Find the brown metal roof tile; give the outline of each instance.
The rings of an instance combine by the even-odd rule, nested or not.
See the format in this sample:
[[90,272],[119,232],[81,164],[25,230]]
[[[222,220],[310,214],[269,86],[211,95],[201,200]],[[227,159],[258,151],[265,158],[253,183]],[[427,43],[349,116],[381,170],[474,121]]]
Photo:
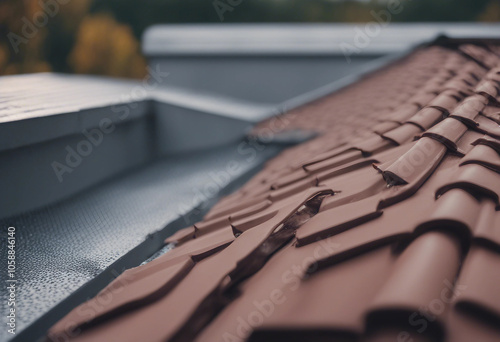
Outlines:
[[455,91],[460,94],[460,95],[465,96],[472,94],[473,90],[471,87],[472,84],[475,84],[474,79],[470,74],[465,74],[467,75],[458,75],[445,83],[443,86],[444,91],[445,90],[451,90]]
[[[425,222],[425,213],[432,211],[434,205],[433,196],[433,192],[428,189],[424,190],[417,195],[405,201],[400,202],[384,210],[384,214],[376,219],[358,225],[355,229],[351,229],[336,235],[328,240],[337,244],[339,248],[329,252],[320,259],[316,260],[317,266],[314,271],[318,271],[323,267],[335,264],[360,253],[397,241],[402,241],[408,238],[414,233],[415,229]],[[312,241],[311,244],[319,243],[323,240]],[[394,222],[398,222],[398,224],[391,224]],[[418,202],[419,206],[415,206]],[[400,219],[404,216],[404,220]]]
[[456,299],[456,304],[467,310],[473,311],[474,309],[486,312],[489,315],[498,323],[500,323],[500,299],[498,296],[498,290],[500,286],[500,267],[498,267],[500,260],[500,253],[484,248],[477,246],[473,246],[470,251],[466,261],[465,262],[458,282],[463,289]]
[[[460,139],[457,143],[457,147],[459,151],[460,151],[465,155],[470,152],[473,148],[474,147],[473,142],[477,141],[479,139],[484,136],[483,134],[474,130],[469,129]],[[452,157],[461,158],[461,156],[457,154],[449,154],[450,158]]]
[[401,145],[407,142],[414,140],[417,134],[421,133],[423,131],[420,126],[408,123],[406,123],[398,127],[381,135],[384,138],[389,140],[398,145]]
[[500,229],[497,228],[500,227],[500,212],[495,210],[495,202],[486,199],[481,202],[481,210],[479,214],[479,217],[475,226],[473,234],[474,236],[474,242],[480,245],[485,246],[500,253]]
[[225,227],[229,226],[230,222],[227,216],[222,216],[209,220],[207,220],[200,222],[194,224],[195,230],[195,238],[198,238],[202,236],[213,232],[224,227]]
[[227,205],[222,207],[214,208],[204,217],[207,219],[211,219],[222,216],[229,216],[231,213],[236,212],[261,203],[264,201],[269,200],[268,194],[264,194],[264,195],[257,197],[247,199],[230,204],[232,205]]
[[499,58],[484,48],[476,45],[470,44],[464,44],[459,47],[459,50],[472,59],[487,69],[491,69],[497,66]]
[[[349,147],[344,146],[346,145],[340,145],[342,146],[332,148],[331,150],[326,150],[326,151],[313,156],[309,156],[309,155],[303,157],[299,162],[298,166],[302,165],[305,166],[324,161],[324,160],[332,158],[341,155],[342,153],[346,153],[349,149]],[[360,153],[356,151],[356,154],[360,155]]]
[[319,173],[316,176],[316,178],[320,184],[321,183],[331,178],[340,176],[371,165],[379,162],[377,159],[368,159],[367,158],[360,160],[356,160],[352,162],[347,163]]
[[383,175],[389,185],[401,185],[410,184],[418,187],[422,184],[438,165],[445,154],[446,148],[434,140],[424,137],[419,140],[412,148],[392,163],[387,163],[376,167]]
[[[383,247],[351,259],[343,263],[314,274],[307,278],[300,281],[295,291],[283,292],[287,297],[280,305],[276,305],[273,313],[253,332],[251,340],[259,341],[266,340],[293,340],[294,336],[306,341],[317,341],[318,335],[328,340],[343,341],[342,336],[347,334],[353,341],[358,339],[364,332],[364,316],[367,305],[383,285],[386,277],[390,272],[395,259],[389,247]],[[314,257],[315,253],[311,251],[310,257]],[[321,253],[321,249],[316,249],[316,253]],[[353,280],[358,285],[353,287]],[[289,287],[295,285],[289,283]]]
[[230,222],[232,222],[240,220],[244,218],[258,213],[262,211],[272,205],[272,201],[267,199],[261,202],[230,214],[229,219]]
[[[360,176],[348,181],[342,177],[338,177],[326,183],[332,188],[338,187],[336,191],[335,196],[325,199],[322,203],[320,211],[324,211],[338,206],[357,201],[376,195],[386,188],[386,184],[384,180],[373,174],[372,170],[366,168]],[[341,188],[345,190],[340,190]]]
[[384,120],[397,122],[398,123],[402,124],[414,115],[420,108],[421,107],[415,104],[408,103],[401,106],[397,108],[389,115],[385,117],[384,116]]
[[249,229],[259,225],[267,221],[275,216],[278,212],[278,210],[270,208],[269,210],[265,210],[264,212],[260,212],[250,216],[231,222],[231,226],[233,227],[233,230],[241,233]]
[[463,135],[467,130],[467,126],[458,120],[451,118],[447,118],[445,119],[426,131],[422,135],[422,137],[428,137],[437,141],[441,143],[453,152],[459,153],[458,149],[456,144]]
[[436,97],[436,93],[432,92],[426,92],[421,92],[414,96],[409,99],[408,101],[410,104],[414,104],[421,108],[428,104],[428,103]]
[[490,80],[486,80],[482,82],[473,90],[477,93],[484,96],[492,101],[494,101],[498,103],[500,102],[498,97],[500,93],[500,89],[499,84],[495,82]]
[[411,117],[407,122],[411,123],[416,125],[422,129],[422,131],[427,130],[439,121],[443,119],[444,117],[443,113],[439,110],[435,108],[430,107],[426,107],[421,110]]
[[226,224],[225,227],[211,233],[196,238],[186,243],[178,248],[174,248],[171,253],[167,253],[155,260],[161,260],[162,263],[169,264],[177,263],[184,259],[189,258],[195,261],[199,261],[210,255],[215,253],[229,245],[233,241],[235,237],[229,224]]
[[316,178],[311,176],[307,178],[291,184],[287,186],[270,192],[269,197],[273,202],[286,198],[301,192],[317,185],[318,183]]
[[488,106],[480,113],[484,116],[492,120],[498,124],[500,124],[500,108],[492,106]]
[[495,67],[489,71],[485,77],[486,79],[494,81],[498,83],[500,83],[500,67]]
[[474,141],[475,142],[470,143],[475,146],[480,145],[484,145],[488,146],[492,148],[499,154],[500,154],[500,140],[495,139],[487,136],[485,136],[481,138]]
[[453,287],[453,282],[459,269],[461,261],[461,252],[459,243],[453,236],[436,231],[426,233],[415,239],[403,252],[398,258],[391,274],[370,306],[367,318],[368,322],[373,321],[379,325],[391,325],[396,318],[401,318],[408,321],[414,312],[430,312],[434,318],[428,325],[434,325],[439,335],[443,336],[445,332],[445,322],[448,303],[441,302],[439,310],[435,310],[432,306],[434,300],[441,297],[442,292]]
[[380,152],[387,148],[397,145],[393,142],[385,139],[378,135],[371,136],[373,137],[368,137],[361,142],[353,144],[353,148],[361,151],[366,155],[371,155],[371,154]]
[[476,125],[472,127],[479,132],[486,134],[497,139],[500,139],[500,126],[495,122],[487,118],[482,116],[478,116],[476,119]]
[[309,176],[309,172],[308,174],[303,168],[301,168],[291,172],[288,172],[281,177],[271,185],[271,189],[275,190],[278,189],[285,187],[293,183],[300,181]]
[[416,231],[424,231],[436,229],[445,229],[462,239],[463,246],[468,246],[473,231],[478,218],[479,211],[481,207],[480,202],[473,196],[464,190],[458,189],[452,189],[440,197],[435,203],[434,208],[426,220],[416,227]]
[[470,164],[478,164],[500,173],[500,157],[499,153],[492,148],[487,145],[481,144],[477,144],[472,150],[463,157],[461,161],[460,166]]
[[461,103],[452,111],[451,116],[455,116],[465,118],[472,120],[486,107],[487,101],[483,96],[474,95],[467,98]]
[[378,134],[380,135],[399,126],[400,124],[396,122],[392,121],[385,121],[378,124],[373,127],[373,132]]
[[378,197],[374,196],[353,203],[347,206],[341,206],[321,212],[312,218],[297,231],[296,235],[298,246],[302,245],[337,234],[378,217],[383,214],[381,210],[377,210],[377,206],[379,201]]
[[446,90],[436,96],[437,97],[426,105],[429,107],[436,108],[446,113],[450,113],[462,99],[463,95],[459,92],[454,90]]
[[362,158],[362,152],[358,150],[351,150],[345,152],[341,154],[325,160],[318,162],[307,163],[303,165],[304,170],[310,173],[315,173],[323,171],[332,169],[357,160]]
[[171,236],[166,239],[165,242],[166,244],[170,243],[174,243],[177,245],[179,245],[194,238],[195,234],[195,229],[193,226],[185,228],[179,230]]
[[459,167],[449,178],[450,180],[445,184],[436,190],[436,197],[442,196],[446,192],[457,188],[465,190],[469,192],[473,195],[481,197],[482,196],[491,197],[499,206],[500,188],[500,174],[480,165],[472,164],[468,164]]

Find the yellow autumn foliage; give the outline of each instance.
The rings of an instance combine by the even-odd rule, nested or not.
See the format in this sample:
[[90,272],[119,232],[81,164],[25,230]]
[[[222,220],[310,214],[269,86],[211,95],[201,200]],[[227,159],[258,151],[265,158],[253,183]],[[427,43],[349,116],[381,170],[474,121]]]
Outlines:
[[69,56],[68,63],[76,73],[107,75],[110,76],[140,78],[145,76],[147,72],[145,59],[140,55],[139,44],[129,27],[123,24],[118,23],[111,15],[105,14],[96,14],[84,18],[79,27],[77,34],[75,45]]
[[27,0],[23,1],[15,0],[4,0],[0,5],[0,33],[5,39],[0,42],[0,74],[12,74],[38,72],[50,71],[52,67],[43,59],[43,44],[46,37],[47,31],[45,27],[36,27],[37,32],[34,36],[26,40],[26,42],[19,45],[19,53],[14,53],[10,45],[7,35],[10,32],[17,34],[18,36],[22,36],[22,28],[25,23],[21,20],[24,18],[32,23],[33,17],[42,12],[39,1],[35,0]]

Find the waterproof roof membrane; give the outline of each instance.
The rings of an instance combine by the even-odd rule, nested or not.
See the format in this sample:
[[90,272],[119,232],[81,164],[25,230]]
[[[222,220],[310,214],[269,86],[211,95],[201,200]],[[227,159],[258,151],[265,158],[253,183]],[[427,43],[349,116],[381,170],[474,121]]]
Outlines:
[[446,47],[434,46],[422,47],[403,59],[336,93],[260,124],[252,134],[266,136],[277,130],[306,130],[320,133],[317,138],[284,151],[244,186],[215,205],[202,221],[175,233],[165,242],[175,244],[175,248],[143,266],[127,270],[94,298],[76,308],[50,329],[48,336],[54,340],[89,341],[481,341],[499,341],[500,334],[500,47],[493,45],[464,43]]

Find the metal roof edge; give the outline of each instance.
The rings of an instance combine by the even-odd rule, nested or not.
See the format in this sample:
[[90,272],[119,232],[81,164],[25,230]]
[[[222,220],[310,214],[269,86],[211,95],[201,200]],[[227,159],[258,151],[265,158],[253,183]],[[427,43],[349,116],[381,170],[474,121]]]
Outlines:
[[372,54],[391,53],[404,50],[411,46],[424,41],[429,41],[439,34],[444,34],[450,37],[493,37],[500,28],[500,24],[492,23],[388,23],[379,22],[374,18],[371,24],[378,24],[380,29],[378,33],[373,35],[366,31],[366,23],[347,24],[343,23],[337,24],[276,23],[270,24],[261,23],[247,24],[179,24],[157,25],[149,27],[143,34],[142,41],[142,49],[144,54],[150,57],[160,56],[164,57],[187,56],[207,57],[219,55],[243,56],[247,57],[265,55],[305,56],[310,55],[342,55],[346,44],[354,45],[357,35],[368,34],[370,43],[361,49],[360,54]]

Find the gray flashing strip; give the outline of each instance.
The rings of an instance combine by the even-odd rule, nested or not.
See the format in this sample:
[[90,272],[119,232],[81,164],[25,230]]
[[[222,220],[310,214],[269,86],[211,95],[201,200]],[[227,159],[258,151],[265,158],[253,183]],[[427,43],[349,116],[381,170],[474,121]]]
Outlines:
[[152,97],[157,104],[162,104],[173,105],[212,114],[250,122],[257,122],[264,118],[265,113],[269,109],[268,105],[250,102],[234,98],[222,96],[218,94],[212,94],[190,91],[184,88],[183,89],[172,87],[163,87],[163,88],[152,91]]
[[116,125],[143,118],[150,115],[168,116],[168,111],[155,111],[161,104],[165,108],[176,108],[187,113],[197,112],[209,117],[217,117],[234,121],[246,122],[246,126],[263,118],[269,107],[213,94],[206,94],[173,87],[159,86],[148,89],[144,82],[120,80],[87,76],[72,76],[47,73],[27,75],[0,77],[0,152],[44,142],[71,135],[80,134],[84,131],[98,127],[103,119]]
[[120,106],[126,105],[135,109],[134,103],[154,100],[184,107],[190,109],[201,110],[216,115],[233,116],[247,119],[264,108],[260,105],[211,93],[196,92],[183,88],[178,88],[168,85],[168,72],[161,70],[150,70],[154,76],[148,76],[142,81],[111,78],[94,76],[68,75],[53,73],[45,73],[9,76],[0,76],[0,124],[9,122],[62,114],[74,113],[97,108],[108,108],[114,112],[120,113]]
[[[343,44],[355,45],[355,38],[368,32],[363,22],[358,24],[192,24],[156,25],[146,30],[143,36],[143,53],[148,56],[192,56],[201,58],[217,55],[240,56],[244,57],[270,55],[284,56],[325,55],[343,55]],[[379,33],[369,36],[369,44],[360,49],[360,55],[376,55],[400,52],[424,41],[429,41],[439,35],[445,35],[451,38],[495,38],[500,30],[500,24],[474,23],[417,23],[413,24],[401,23],[392,23],[382,27],[374,16],[373,23],[378,24],[380,29]]]

